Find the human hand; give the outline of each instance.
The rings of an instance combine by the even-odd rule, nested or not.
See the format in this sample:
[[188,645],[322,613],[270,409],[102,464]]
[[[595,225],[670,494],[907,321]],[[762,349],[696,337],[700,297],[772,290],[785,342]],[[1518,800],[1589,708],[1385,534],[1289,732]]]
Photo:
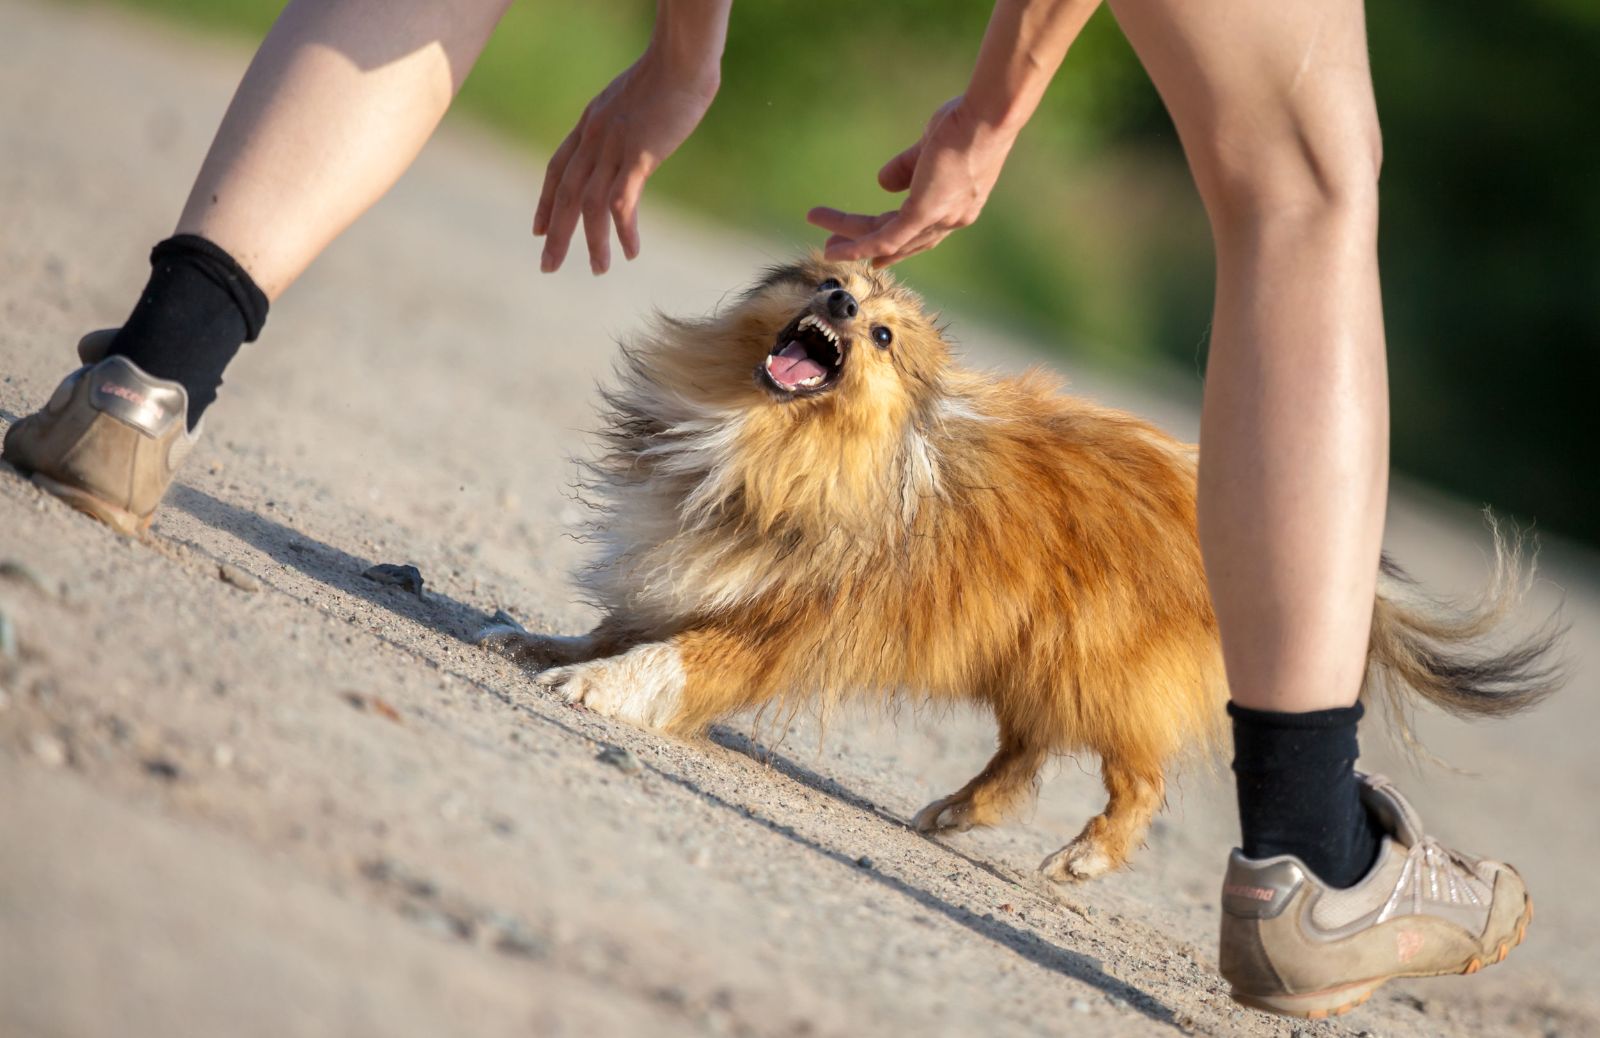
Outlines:
[[626,258],[632,261],[640,250],[636,210],[645,181],[682,143],[702,119],[717,91],[718,79],[715,65],[708,70],[678,68],[649,49],[640,60],[620,74],[586,107],[576,127],[559,146],[549,162],[533,224],[533,234],[546,237],[540,269],[547,274],[561,268],[580,215],[583,220],[592,272],[598,275],[609,269],[612,222]]
[[955,230],[975,222],[995,184],[1016,137],[1016,132],[975,118],[963,105],[964,97],[957,97],[939,108],[930,119],[921,140],[887,162],[878,173],[879,185],[889,192],[910,191],[901,208],[877,215],[850,213],[827,207],[816,207],[807,214],[808,222],[831,232],[824,249],[827,260],[872,259],[874,266],[885,267],[933,247]]

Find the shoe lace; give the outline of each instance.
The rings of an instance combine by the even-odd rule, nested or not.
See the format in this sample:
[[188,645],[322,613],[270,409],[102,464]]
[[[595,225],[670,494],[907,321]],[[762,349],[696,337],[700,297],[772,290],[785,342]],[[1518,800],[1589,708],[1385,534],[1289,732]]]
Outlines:
[[1409,848],[1399,879],[1379,915],[1379,921],[1394,917],[1403,902],[1409,902],[1410,914],[1422,914],[1425,901],[1463,905],[1482,906],[1485,902],[1476,887],[1483,885],[1472,860],[1444,846],[1432,837],[1421,836]]

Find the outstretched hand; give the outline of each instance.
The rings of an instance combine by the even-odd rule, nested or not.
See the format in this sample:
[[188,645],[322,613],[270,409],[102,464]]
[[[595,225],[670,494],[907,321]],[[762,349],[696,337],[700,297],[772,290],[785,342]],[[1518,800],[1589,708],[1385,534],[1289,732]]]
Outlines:
[[988,199],[1016,137],[1014,133],[975,119],[963,106],[964,97],[957,97],[939,108],[930,119],[920,141],[893,157],[878,173],[878,182],[888,192],[910,191],[901,208],[876,215],[849,213],[825,206],[811,209],[807,221],[830,232],[824,255],[831,260],[869,259],[882,268],[934,247],[953,231],[974,223]]
[[701,121],[717,90],[716,75],[691,75],[672,69],[649,52],[618,76],[585,109],[576,127],[559,146],[548,165],[533,225],[533,234],[546,237],[540,269],[547,273],[560,269],[581,215],[593,273],[600,274],[610,268],[612,223],[625,256],[631,261],[640,251],[637,210],[644,183],[663,161],[677,149]]

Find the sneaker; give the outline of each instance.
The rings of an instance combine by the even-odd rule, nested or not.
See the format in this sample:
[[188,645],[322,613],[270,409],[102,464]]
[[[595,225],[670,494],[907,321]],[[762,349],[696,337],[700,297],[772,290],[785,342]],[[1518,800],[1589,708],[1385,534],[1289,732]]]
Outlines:
[[0,456],[32,479],[36,485],[126,535],[146,530],[180,463],[198,440],[199,428],[190,434],[186,426],[188,403],[186,389],[176,382],[154,378],[123,356],[106,356],[115,329],[87,335],[78,346],[83,366],[65,378],[42,410],[19,420],[7,430]]
[[1385,777],[1361,775],[1363,803],[1386,832],[1375,865],[1358,884],[1343,890],[1327,887],[1297,858],[1288,854],[1256,861],[1233,851],[1222,890],[1220,972],[1232,986],[1232,998],[1246,1006],[1312,1020],[1342,1014],[1367,1000],[1378,986],[1393,978],[1473,973],[1504,958],[1525,936],[1533,908],[1520,875],[1507,864],[1477,859],[1446,848],[1424,835],[1418,814]]

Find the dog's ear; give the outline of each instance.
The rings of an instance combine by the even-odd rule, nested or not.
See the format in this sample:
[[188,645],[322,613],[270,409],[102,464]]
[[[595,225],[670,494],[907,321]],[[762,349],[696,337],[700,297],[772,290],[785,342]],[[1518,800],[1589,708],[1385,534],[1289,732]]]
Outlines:
[[805,261],[797,261],[785,264],[776,264],[766,267],[755,282],[744,291],[742,299],[749,300],[778,285],[789,283],[797,285],[809,284],[811,280],[811,266],[820,260],[820,253],[814,253],[809,262]]

